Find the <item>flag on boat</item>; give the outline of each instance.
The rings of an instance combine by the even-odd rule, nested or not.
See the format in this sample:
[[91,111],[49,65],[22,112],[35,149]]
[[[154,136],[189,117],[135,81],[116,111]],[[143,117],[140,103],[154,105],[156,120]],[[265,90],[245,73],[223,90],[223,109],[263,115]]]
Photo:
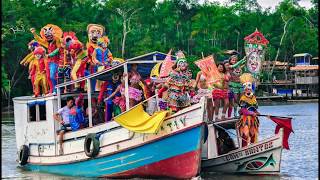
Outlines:
[[202,73],[205,77],[209,87],[211,87],[214,82],[222,78],[222,76],[220,72],[218,70],[213,57],[212,55],[209,56],[199,60],[195,61],[195,63],[200,69]]
[[283,142],[283,146],[284,148],[290,150],[288,140],[291,132],[293,132],[291,121],[293,119],[290,117],[278,117],[270,116],[270,119],[276,123],[277,125],[275,131],[276,135],[282,127],[284,130]]
[[156,112],[151,116],[147,113],[144,110],[142,104],[140,104],[129,111],[119,116],[114,118],[117,123],[118,123],[125,128],[131,131],[139,133],[157,133],[162,123],[165,118],[168,111],[160,111]]
[[160,71],[160,78],[169,76],[170,71],[171,73],[172,67],[174,64],[173,60],[172,62],[172,57],[171,53],[172,49],[170,49],[170,50],[166,56],[166,57],[162,63],[162,65]]

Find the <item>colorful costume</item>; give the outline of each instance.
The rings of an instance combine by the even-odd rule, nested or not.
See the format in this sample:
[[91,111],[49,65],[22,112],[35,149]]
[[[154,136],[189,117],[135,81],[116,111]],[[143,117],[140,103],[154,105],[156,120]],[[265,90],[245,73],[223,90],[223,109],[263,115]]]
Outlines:
[[[105,121],[107,122],[111,121],[112,117],[112,116],[116,116],[120,114],[125,111],[125,99],[121,97],[121,93],[119,92],[115,94],[114,98],[111,98],[106,101],[105,102]],[[98,98],[98,103],[101,103],[103,99],[110,96],[117,88],[117,87],[121,85],[120,78],[120,72],[118,71],[114,71],[112,76],[112,80],[103,82],[101,86]],[[123,62],[124,61],[118,59],[113,61],[112,66],[116,66]]]
[[[98,103],[101,103],[103,100],[103,98],[108,97],[114,92],[121,83],[119,80],[120,78],[118,77],[118,80],[112,80],[103,82],[100,92],[99,91]],[[105,102],[105,121],[107,122],[111,121],[113,112],[115,110],[113,98],[112,100],[111,98],[106,101]],[[122,96],[121,95],[119,91],[117,94],[116,92],[114,99],[119,99],[117,98]],[[117,74],[118,75],[113,74],[113,76],[120,76]],[[116,116],[118,113],[115,114],[115,115]]]
[[191,78],[192,74],[191,73],[188,69],[188,65],[186,60],[182,52],[179,52],[178,57],[176,64],[176,68],[170,72],[169,77],[166,82],[168,86],[168,96],[167,100],[169,107],[173,110],[171,111],[176,112],[185,107],[190,106],[191,101],[189,93],[189,89],[191,86]]
[[50,88],[49,93],[56,93],[55,85],[57,84],[57,72],[59,60],[63,58],[63,50],[61,47],[61,40],[63,32],[62,31],[58,26],[52,24],[48,24],[42,28],[40,32],[40,36],[39,36],[34,32],[36,31],[31,31],[34,36],[34,37],[40,44],[48,49],[47,70],[47,77],[49,85]]
[[[74,63],[73,64],[73,60],[70,50],[71,52],[70,46],[72,42],[73,41],[78,40],[74,32],[64,32],[63,35],[63,40],[62,44],[63,50],[63,58],[59,60],[58,69],[58,84],[63,83],[67,81],[70,81],[71,79],[70,72],[71,74],[71,69]],[[69,91],[71,90],[70,86],[67,86],[67,91]],[[63,92],[64,87],[61,87],[61,91]]]
[[[97,69],[93,61],[93,53],[96,48],[98,48],[98,43],[97,45],[98,39],[102,37],[105,31],[105,29],[102,25],[94,24],[90,24],[87,26],[88,38],[89,40],[86,45],[87,49],[87,52],[88,60],[90,64],[90,72],[91,74],[96,72],[97,70]],[[94,93],[96,81],[97,80],[93,79],[92,78],[91,83],[92,90]]]
[[[92,55],[92,61],[95,66],[96,64],[96,72],[99,72],[103,70],[111,67],[111,62],[113,58],[111,52],[107,47],[109,43],[109,40],[107,36],[102,36],[104,37],[99,38],[97,43],[98,45],[98,47],[94,49],[94,51]],[[100,87],[102,83],[102,81],[97,80],[96,83],[96,88],[95,86],[96,91],[100,91]]]
[[39,43],[37,41],[33,40],[32,41],[28,43],[28,49],[32,52],[30,53],[19,63],[25,66],[29,64],[29,74],[33,89],[33,93],[35,93],[35,89],[34,84],[35,76],[36,74],[31,72],[32,67],[33,63],[37,60],[36,59],[33,53],[33,52],[36,47],[39,47]]
[[47,85],[46,74],[45,63],[46,63],[44,58],[45,56],[45,49],[42,47],[36,47],[33,53],[36,58],[36,59],[32,65],[31,72],[31,74],[35,74],[34,85],[34,97],[36,97],[40,95],[40,86],[41,86],[43,90],[43,94],[46,94],[47,92]]
[[257,110],[258,106],[256,98],[254,94],[253,93],[254,88],[253,84],[254,80],[251,74],[245,73],[240,77],[241,84],[242,82],[244,87],[244,92],[240,98],[240,102],[239,103],[241,108],[239,112],[240,116],[240,118],[236,125],[237,128],[241,137],[242,137],[242,147],[244,147],[252,143],[256,143],[258,140],[258,135],[259,121],[256,115],[258,114]]
[[69,120],[72,131],[75,131],[80,129],[86,127],[87,124],[86,123],[84,116],[83,104],[84,104],[83,96],[80,92],[79,98],[78,96],[75,102],[75,106],[70,111]]
[[[86,64],[88,60],[86,53],[86,52],[83,48],[83,46],[81,42],[77,40],[73,40],[69,48],[71,51],[71,55],[74,62],[71,72],[71,78],[72,80],[76,80],[81,77],[83,77],[85,76]],[[76,90],[84,90],[85,86],[85,81],[81,81],[80,83],[76,83],[75,86]]]

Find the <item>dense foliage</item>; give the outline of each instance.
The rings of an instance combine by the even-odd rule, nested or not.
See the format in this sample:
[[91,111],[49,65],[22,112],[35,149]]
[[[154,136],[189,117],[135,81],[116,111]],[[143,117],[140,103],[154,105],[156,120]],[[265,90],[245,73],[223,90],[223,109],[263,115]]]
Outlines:
[[[253,32],[257,28],[270,42],[267,52],[266,60],[274,60],[279,49],[279,60],[290,60],[295,53],[308,52],[314,56],[318,55],[318,16],[317,1],[313,1],[314,8],[307,10],[298,6],[297,1],[285,0],[278,5],[274,11],[261,9],[256,0],[230,0],[228,7],[208,2],[201,4],[194,0],[165,0],[161,1],[153,0],[35,0],[2,0],[2,71],[2,91],[6,91],[11,87],[13,96],[25,95],[27,93],[31,94],[32,88],[28,78],[27,68],[20,65],[19,61],[28,54],[27,44],[33,37],[29,30],[32,26],[38,31],[45,25],[49,23],[58,25],[65,31],[74,31],[82,42],[87,42],[86,26],[90,23],[97,23],[105,26],[111,42],[110,48],[115,57],[121,57],[122,53],[123,25],[123,18],[118,14],[119,10],[130,13],[136,10],[130,22],[131,31],[127,33],[125,45],[124,57],[129,58],[154,51],[168,52],[171,47],[175,51],[179,49],[184,50],[189,58],[189,62],[201,58],[202,53],[206,56],[213,53],[218,60],[226,59],[221,52],[228,49],[235,49],[244,55],[243,38]],[[283,29],[286,23],[288,24],[285,34]],[[280,40],[283,35],[283,42],[280,47]],[[12,82],[8,88],[8,80]],[[196,70],[195,66],[191,65],[192,69]]]

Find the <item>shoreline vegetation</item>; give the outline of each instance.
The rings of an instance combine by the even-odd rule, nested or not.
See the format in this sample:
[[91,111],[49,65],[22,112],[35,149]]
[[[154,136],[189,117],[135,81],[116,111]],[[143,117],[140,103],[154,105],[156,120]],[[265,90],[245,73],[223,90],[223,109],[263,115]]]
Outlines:
[[[106,34],[110,40],[110,49],[114,57],[127,59],[151,52],[156,51],[167,53],[172,46],[174,51],[181,50],[185,52],[190,68],[193,73],[193,79],[199,70],[193,62],[204,56],[214,54],[216,61],[221,62],[229,57],[223,53],[227,50],[233,49],[239,52],[241,59],[244,55],[244,37],[250,34],[257,28],[269,41],[265,61],[278,61],[292,63],[294,54],[305,52],[314,56],[318,55],[318,1],[311,0],[313,6],[309,9],[301,7],[296,1],[288,0],[282,0],[274,10],[268,9],[262,9],[257,0],[230,0],[228,6],[214,2],[207,1],[200,3],[196,0],[168,0],[164,1],[154,0],[114,0],[102,1],[98,0],[70,1],[51,0],[47,1],[13,0],[2,0],[2,7],[2,60],[2,98],[7,99],[32,93],[32,87],[28,75],[28,68],[18,64],[29,52],[27,45],[33,38],[29,28],[35,28],[37,35],[40,29],[47,24],[54,24],[58,26],[65,32],[74,31],[79,39],[84,45],[88,40],[86,26],[91,23],[102,24],[106,29]],[[271,71],[262,71],[263,82],[270,82],[275,74],[275,64],[270,67]],[[131,20],[127,23],[129,16]]]

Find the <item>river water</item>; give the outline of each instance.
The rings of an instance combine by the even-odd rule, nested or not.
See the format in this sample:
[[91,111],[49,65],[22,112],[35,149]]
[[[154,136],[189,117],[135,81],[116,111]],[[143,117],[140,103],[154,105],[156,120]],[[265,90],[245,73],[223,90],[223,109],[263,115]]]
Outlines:
[[[283,150],[282,155],[281,170],[280,175],[274,176],[255,176],[233,175],[229,175],[207,174],[201,175],[201,179],[208,179],[212,180],[219,179],[235,179],[239,180],[256,179],[274,180],[283,179],[318,179],[318,103],[290,103],[292,104],[272,105],[268,105],[260,106],[258,110],[262,114],[269,114],[283,116],[289,116],[293,117],[292,125],[294,130],[294,133],[290,135],[289,142],[290,150]],[[55,180],[63,180],[76,179],[73,177],[66,177],[49,174],[25,171],[18,168],[16,160],[17,155],[16,152],[14,124],[2,124],[2,179],[24,179]],[[274,133],[275,125],[271,120],[260,118],[260,137],[259,139],[268,137]],[[78,179],[89,179],[87,178],[75,178]]]

